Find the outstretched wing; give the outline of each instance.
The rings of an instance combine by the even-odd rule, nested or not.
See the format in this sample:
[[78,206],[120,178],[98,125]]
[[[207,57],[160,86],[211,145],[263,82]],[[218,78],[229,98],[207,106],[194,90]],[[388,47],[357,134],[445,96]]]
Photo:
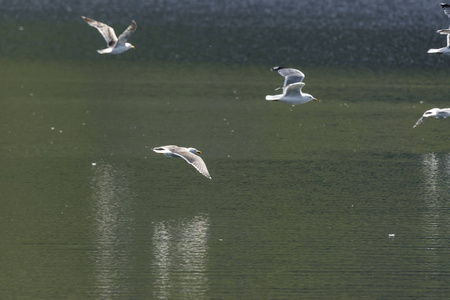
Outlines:
[[278,66],[271,69],[274,71],[278,73],[282,76],[285,77],[284,86],[285,87],[293,83],[302,82],[305,77],[305,75],[300,71],[296,69],[283,67],[278,67]]
[[441,6],[445,14],[450,18],[450,5],[446,3],[440,3]]
[[82,19],[85,21],[91,26],[97,29],[103,37],[107,43],[108,47],[114,47],[118,39],[117,38],[113,28],[105,24],[95,20],[82,16]]
[[450,47],[450,28],[448,29],[443,29],[437,30],[437,33],[445,35],[447,35],[447,47]]
[[133,20],[127,29],[119,36],[118,41],[120,43],[126,43],[130,35],[136,31],[137,27],[136,22]]
[[437,115],[439,119],[440,118],[445,118],[450,117],[450,108],[444,108],[440,110]]
[[423,115],[415,124],[413,127],[414,128],[420,124],[421,123],[422,123],[425,118]]
[[205,164],[202,158],[190,152],[183,149],[177,148],[179,149],[171,149],[172,153],[182,158],[194,167],[202,174],[206,177],[210,179],[211,179],[211,177]]
[[290,96],[292,97],[299,96],[301,90],[305,84],[306,83],[301,82],[298,82],[291,84],[286,87],[285,90],[285,96]]

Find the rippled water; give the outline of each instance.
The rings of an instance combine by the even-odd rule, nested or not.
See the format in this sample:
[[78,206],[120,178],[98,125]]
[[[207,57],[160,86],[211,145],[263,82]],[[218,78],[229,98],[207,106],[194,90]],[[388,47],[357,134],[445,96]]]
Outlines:
[[[425,54],[427,49],[444,45],[445,39],[434,31],[448,26],[448,19],[439,8],[439,2],[345,1],[304,2],[255,0],[233,1],[108,1],[12,1],[0,3],[2,22],[0,85],[1,237],[1,299],[449,299],[449,196],[450,187],[449,120],[426,120],[415,129],[411,128],[426,109],[434,107],[448,107],[447,58]],[[282,83],[282,79],[268,69],[279,64],[298,67],[306,74],[304,90],[321,100],[296,107],[264,101],[264,96]],[[105,45],[99,34],[80,19],[83,14],[122,29],[134,18],[139,28],[130,40],[138,48],[118,57],[100,56],[95,51]],[[152,147],[169,144],[199,148],[213,179],[207,179],[182,160],[170,159],[151,151]]]
[[[448,120],[426,120],[416,128],[411,127],[427,108],[445,104],[448,87],[438,81],[445,73],[392,71],[384,77],[373,71],[307,69],[307,90],[322,101],[295,107],[264,101],[264,95],[272,92],[282,79],[264,67],[229,67],[159,64],[131,66],[114,59],[115,65],[103,61],[93,64],[3,61],[1,92],[1,171],[2,208],[0,214],[2,238],[2,298],[81,299],[300,299],[443,299],[450,295],[448,271],[449,227],[450,156],[448,152]],[[208,180],[184,162],[153,153],[149,148],[167,144],[201,148],[213,180]]]
[[130,39],[138,50],[120,59],[140,62],[162,61],[189,62],[193,63],[216,62],[231,64],[267,64],[272,65],[287,64],[302,67],[306,65],[337,66],[368,66],[421,67],[425,66],[444,69],[448,64],[444,57],[426,54],[428,49],[444,47],[445,37],[436,33],[437,29],[448,28],[450,22],[440,7],[440,0],[427,1],[411,0],[407,2],[386,0],[342,0],[338,3],[331,0],[316,1],[262,0],[242,0],[238,1],[204,0],[181,1],[177,0],[130,0],[125,2],[116,0],[38,1],[11,0],[0,4],[0,15],[2,20],[3,36],[0,42],[3,55],[20,58],[75,60],[79,59],[100,60],[96,51],[106,45],[96,30],[86,25],[80,16],[84,15],[105,22],[121,33],[133,18],[137,22],[138,30]]

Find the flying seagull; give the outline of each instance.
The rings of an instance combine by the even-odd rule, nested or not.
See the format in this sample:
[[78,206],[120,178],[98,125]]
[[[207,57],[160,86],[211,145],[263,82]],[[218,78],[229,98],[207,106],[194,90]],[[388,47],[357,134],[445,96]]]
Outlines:
[[446,118],[450,116],[450,108],[442,108],[444,109],[436,108],[432,108],[434,109],[427,110],[423,115],[415,124],[413,127],[414,128],[420,124],[426,118]]
[[133,20],[127,29],[117,38],[114,29],[106,24],[100,22],[83,16],[81,18],[91,26],[97,29],[106,41],[108,48],[97,50],[98,53],[103,54],[120,54],[132,48],[136,48],[132,44],[128,43],[127,40],[131,34],[135,32],[137,28],[135,21]]
[[[437,30],[437,33],[442,34],[447,36],[447,45],[448,46],[437,49],[429,49],[427,53],[434,54],[439,54],[450,55],[450,26],[449,29],[443,29]],[[445,14],[450,18],[450,5],[445,3],[442,3],[440,4]]]
[[279,67],[278,66],[271,69],[275,71],[285,78],[283,88],[283,93],[278,95],[267,95],[265,99],[271,101],[279,101],[287,103],[294,105],[303,104],[313,100],[319,101],[311,95],[306,93],[302,93],[302,88],[306,84],[302,82],[305,76],[302,72],[296,69],[291,68]]
[[177,145],[167,145],[165,146],[156,147],[152,149],[154,152],[163,154],[169,157],[176,157],[183,158],[187,162],[198,170],[202,174],[207,178],[211,179],[211,177],[206,166],[206,165],[201,157],[194,153],[203,153],[195,148],[189,147],[190,148],[175,146]]

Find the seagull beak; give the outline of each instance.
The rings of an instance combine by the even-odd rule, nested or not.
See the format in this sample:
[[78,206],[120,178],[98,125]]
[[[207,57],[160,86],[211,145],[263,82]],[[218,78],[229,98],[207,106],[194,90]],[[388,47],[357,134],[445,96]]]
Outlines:
[[197,153],[201,154],[203,153],[199,150],[197,150]]
[[135,49],[135,47],[136,46],[132,45],[131,48]]
[[313,97],[313,101],[318,101],[318,99],[314,98]]

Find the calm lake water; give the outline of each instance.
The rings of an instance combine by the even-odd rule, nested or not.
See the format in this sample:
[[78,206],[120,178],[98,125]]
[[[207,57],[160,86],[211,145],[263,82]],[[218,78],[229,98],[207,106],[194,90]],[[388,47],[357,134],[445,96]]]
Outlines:
[[[263,100],[283,79],[268,70],[269,66],[237,67],[219,65],[131,65],[113,57],[96,63],[2,61],[0,89],[2,207],[0,211],[2,288],[1,299],[442,299],[450,297],[450,160],[448,120],[426,120],[416,128],[411,127],[427,108],[445,106],[450,89],[441,79],[448,75],[444,71],[423,73],[399,70],[388,73],[380,71],[306,68],[306,90],[322,101],[295,107]],[[198,147],[213,178],[209,180],[181,160],[170,159],[152,152],[150,148],[168,144]]]

